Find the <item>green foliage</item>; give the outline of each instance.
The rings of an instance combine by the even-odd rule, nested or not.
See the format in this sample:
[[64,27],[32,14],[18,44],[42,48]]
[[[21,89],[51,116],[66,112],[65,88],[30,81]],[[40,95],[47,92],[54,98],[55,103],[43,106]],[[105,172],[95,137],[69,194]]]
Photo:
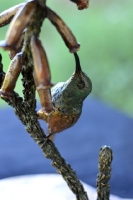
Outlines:
[[[89,9],[82,11],[78,11],[76,5],[66,0],[55,1],[49,0],[48,2],[51,8],[58,12],[58,13],[71,29],[75,35],[81,46],[79,53],[83,70],[88,74],[92,81],[93,87],[92,95],[120,109],[133,116],[133,108],[132,104],[133,98],[133,53],[133,38],[132,40],[133,31],[132,20],[133,22],[132,0],[125,1],[123,0],[114,1],[116,0],[109,1],[101,0],[103,1],[94,0],[90,1],[90,5]],[[57,32],[47,19],[45,20],[43,28],[42,27],[41,37],[48,56],[52,74],[52,81],[56,83],[61,81],[65,81],[71,75],[74,70],[74,58],[68,51],[62,40]],[[1,12],[10,7],[21,2],[20,0],[15,0],[9,2],[3,1],[0,10]],[[5,70],[7,70],[9,63],[8,53],[0,49],[4,57],[3,59]],[[8,26],[0,29],[0,40],[3,40]],[[22,88],[20,81],[15,90],[21,94]],[[2,101],[0,101],[0,105],[3,105]]]

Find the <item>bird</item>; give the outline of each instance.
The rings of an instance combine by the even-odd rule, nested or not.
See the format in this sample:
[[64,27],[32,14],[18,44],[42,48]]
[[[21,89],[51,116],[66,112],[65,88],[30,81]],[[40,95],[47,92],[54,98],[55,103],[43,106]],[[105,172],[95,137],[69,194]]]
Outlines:
[[38,111],[38,118],[44,120],[48,125],[50,132],[48,135],[50,136],[56,133],[59,133],[63,131],[68,128],[73,126],[81,116],[83,106],[83,102],[87,96],[91,93],[92,89],[92,83],[90,79],[87,75],[87,74],[83,72],[80,63],[79,57],[77,53],[74,53],[74,56],[76,65],[75,70],[71,77],[65,82],[60,82],[51,88],[51,95],[53,107],[53,111],[48,115],[41,110]]

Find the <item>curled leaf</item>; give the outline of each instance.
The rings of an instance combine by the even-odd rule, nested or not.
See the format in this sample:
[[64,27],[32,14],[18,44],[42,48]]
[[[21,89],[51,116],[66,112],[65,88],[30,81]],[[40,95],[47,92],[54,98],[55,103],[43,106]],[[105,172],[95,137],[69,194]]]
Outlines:
[[41,104],[43,108],[44,108],[46,112],[51,112],[53,108],[51,98],[51,94],[50,90],[51,84],[51,76],[48,62],[46,54],[44,49],[42,45],[40,40],[37,37],[33,36],[32,36],[30,44],[31,46],[31,50],[33,58],[34,66],[34,77],[35,83],[40,99]]
[[17,13],[19,9],[23,7],[23,6],[26,4],[23,3],[19,4],[8,9],[1,13],[0,14],[0,27],[2,27],[10,23],[15,14]]
[[25,33],[26,29],[25,29],[19,39],[16,45],[16,49],[14,50],[15,49],[11,49],[9,52],[9,56],[11,60],[14,58],[17,53],[21,52],[24,40]]
[[1,41],[0,44],[0,46],[4,48],[5,49],[10,49],[8,50],[12,49],[16,50],[16,45],[23,31],[29,23],[31,19],[32,15],[33,15],[36,8],[36,3],[34,1],[30,1],[28,2],[23,6],[25,7],[20,8],[20,9],[15,16],[12,21],[8,30],[5,41]]
[[59,32],[65,43],[68,48],[69,48],[70,52],[74,53],[79,50],[80,44],[78,44],[76,39],[72,32],[67,26],[63,20],[53,11],[49,8],[47,6],[47,17],[56,28],[58,32]]
[[18,77],[22,69],[22,59],[23,61],[22,56],[24,54],[20,53],[18,54],[17,54],[11,62],[11,63],[7,72],[5,76],[4,81],[1,88],[0,93],[1,95],[6,96],[12,96],[12,94],[14,90]]
[[43,87],[51,87],[51,81],[50,83],[51,78],[49,66],[46,54],[44,49],[42,45],[40,40],[37,37],[33,36],[32,36],[30,44],[31,46],[31,50],[33,58],[34,66],[34,71],[36,79],[37,86],[38,88],[42,86]]

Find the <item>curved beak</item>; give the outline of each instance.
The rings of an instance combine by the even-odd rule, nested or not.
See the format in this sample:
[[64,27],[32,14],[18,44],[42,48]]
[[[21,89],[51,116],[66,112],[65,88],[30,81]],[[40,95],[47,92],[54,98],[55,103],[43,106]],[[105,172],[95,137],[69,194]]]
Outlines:
[[75,73],[80,73],[82,71],[80,63],[79,57],[77,53],[74,53],[74,54],[76,65]]

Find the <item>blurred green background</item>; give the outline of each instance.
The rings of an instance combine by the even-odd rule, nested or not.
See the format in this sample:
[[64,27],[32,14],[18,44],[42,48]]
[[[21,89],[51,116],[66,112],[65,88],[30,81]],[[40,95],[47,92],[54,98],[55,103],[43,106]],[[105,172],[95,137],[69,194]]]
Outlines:
[[[133,116],[133,0],[124,1],[126,0],[91,0],[90,3],[89,9],[81,11],[78,10],[75,4],[67,0],[47,0],[48,5],[57,12],[72,30],[81,46],[79,53],[83,70],[88,74],[92,81],[93,87],[92,96],[126,113],[131,116]],[[56,83],[58,82],[67,80],[71,75],[74,70],[75,65],[73,56],[68,50],[57,31],[48,20],[45,20],[42,28],[41,39],[47,52],[52,74],[52,81]],[[2,0],[0,8],[0,12],[1,12],[10,7],[23,2],[19,0],[5,1]],[[8,52],[5,52],[0,49],[3,56],[4,70],[6,71],[9,64]],[[0,29],[0,40],[4,40],[8,26],[7,26]],[[16,88],[17,92],[21,93],[22,88],[20,80]],[[1,99],[0,104],[1,107],[6,106]]]

